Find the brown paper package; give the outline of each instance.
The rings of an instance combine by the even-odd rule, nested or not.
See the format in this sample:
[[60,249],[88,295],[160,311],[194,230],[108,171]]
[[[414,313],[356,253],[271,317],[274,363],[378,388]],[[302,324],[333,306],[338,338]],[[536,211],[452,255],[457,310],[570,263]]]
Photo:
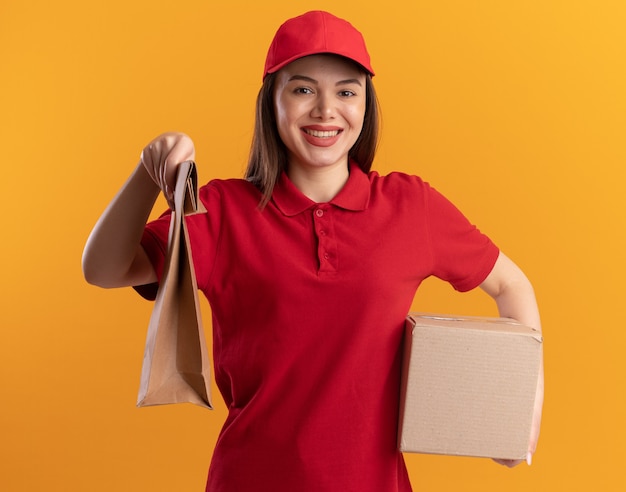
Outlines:
[[179,165],[174,196],[174,210],[171,218],[166,261],[149,324],[140,383],[137,407],[189,402],[212,410],[210,387],[210,366],[201,317],[197,286],[185,216],[206,211],[198,199],[196,167],[192,161],[186,161]]

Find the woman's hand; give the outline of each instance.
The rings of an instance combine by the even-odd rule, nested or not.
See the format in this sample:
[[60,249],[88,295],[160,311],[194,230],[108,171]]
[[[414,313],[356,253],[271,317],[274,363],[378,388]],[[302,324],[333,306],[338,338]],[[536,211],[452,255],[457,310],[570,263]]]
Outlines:
[[141,162],[152,179],[162,191],[171,208],[173,208],[174,190],[176,178],[176,172],[178,165],[182,162],[195,159],[195,152],[194,145],[190,137],[183,133],[170,132],[162,134],[150,142],[143,150],[141,156]]
[[137,164],[134,171],[103,213],[92,230],[83,253],[83,270],[85,278],[89,283],[106,288],[148,284],[156,281],[157,277],[153,267],[141,245],[142,234],[160,189],[164,192],[166,198],[172,210],[177,167],[180,163],[195,158],[194,144],[187,135],[180,133],[166,133],[151,141],[144,149],[141,155],[141,162]]

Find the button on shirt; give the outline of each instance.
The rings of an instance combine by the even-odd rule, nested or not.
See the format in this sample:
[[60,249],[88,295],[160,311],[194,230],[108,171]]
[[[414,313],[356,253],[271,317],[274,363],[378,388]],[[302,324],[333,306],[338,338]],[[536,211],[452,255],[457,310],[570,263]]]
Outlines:
[[[390,492],[411,490],[402,456],[397,450],[396,439],[403,325],[417,288],[424,279],[434,274],[462,292],[476,287],[490,274],[499,250],[446,199],[418,177],[397,173],[382,177],[375,172],[366,174],[351,162],[350,177],[341,192],[328,203],[313,203],[282,175],[266,208],[259,210],[260,192],[248,182],[240,179],[212,181],[199,191],[208,213],[186,217],[198,284],[211,304],[215,378],[229,412],[213,454],[206,491]],[[142,242],[159,276],[162,272],[169,225],[168,213],[146,227]]]

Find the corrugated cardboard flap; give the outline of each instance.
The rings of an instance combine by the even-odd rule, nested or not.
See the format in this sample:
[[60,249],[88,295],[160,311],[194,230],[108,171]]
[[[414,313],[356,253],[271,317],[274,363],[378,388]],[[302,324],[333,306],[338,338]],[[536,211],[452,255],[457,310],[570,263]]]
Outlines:
[[424,313],[419,312],[408,314],[407,319],[411,320],[414,326],[436,326],[452,328],[457,328],[465,330],[476,330],[486,332],[490,332],[515,333],[533,338],[540,344],[543,340],[542,334],[535,329],[522,324],[515,320],[510,318],[469,316],[459,316],[455,315]]

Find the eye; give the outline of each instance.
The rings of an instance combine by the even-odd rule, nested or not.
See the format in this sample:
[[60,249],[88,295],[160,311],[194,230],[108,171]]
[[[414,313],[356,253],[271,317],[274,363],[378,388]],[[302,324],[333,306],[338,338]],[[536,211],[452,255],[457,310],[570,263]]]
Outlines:
[[297,94],[313,94],[313,92],[310,88],[306,87],[298,87],[294,89],[294,93]]
[[343,90],[338,93],[338,95],[341,97],[351,97],[356,95],[356,93],[354,91],[350,90]]

